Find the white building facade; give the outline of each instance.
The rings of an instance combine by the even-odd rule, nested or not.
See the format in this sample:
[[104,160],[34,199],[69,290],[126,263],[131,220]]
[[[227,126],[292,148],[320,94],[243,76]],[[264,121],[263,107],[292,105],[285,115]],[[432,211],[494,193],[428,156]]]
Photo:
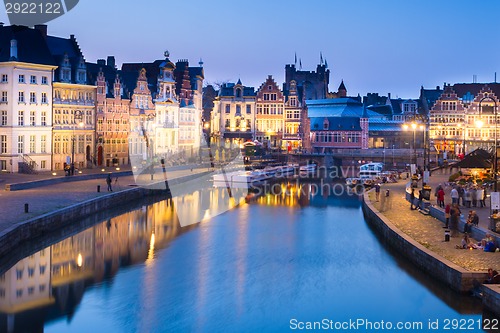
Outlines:
[[0,170],[8,172],[34,172],[51,170],[52,138],[52,82],[53,72],[56,66],[43,65],[13,61],[0,62]]

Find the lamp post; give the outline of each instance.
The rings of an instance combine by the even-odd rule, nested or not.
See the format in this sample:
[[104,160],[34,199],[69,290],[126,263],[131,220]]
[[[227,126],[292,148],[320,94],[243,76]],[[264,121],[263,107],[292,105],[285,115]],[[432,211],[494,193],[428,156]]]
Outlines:
[[410,125],[406,124],[403,125],[403,129],[406,131],[407,130],[411,127],[411,128],[413,132],[413,152],[412,163],[416,165],[417,163],[416,143],[416,134],[417,124],[414,122],[413,121]]
[[70,174],[74,176],[75,162],[75,145],[76,137],[75,133],[76,125],[76,121],[78,121],[78,126],[79,128],[83,128],[84,124],[82,121],[83,117],[83,113],[79,110],[75,110],[74,115],[73,125],[72,146],[72,155],[70,167]]
[[395,165],[394,152],[394,146],[395,146],[393,143],[392,148],[392,161],[393,167],[397,166]]
[[419,127],[419,129],[423,131],[423,142],[424,146],[423,155],[423,165],[424,163],[423,169],[424,171],[427,170],[427,161],[426,156],[427,151],[426,136],[426,126],[425,124],[421,124]]
[[482,103],[486,100],[489,100],[493,102],[493,113],[494,119],[493,117],[494,125],[494,151],[493,155],[494,159],[493,164],[493,169],[494,191],[490,195],[490,229],[496,232],[496,219],[493,219],[494,213],[498,213],[498,202],[493,202],[493,197],[498,198],[497,187],[498,179],[497,175],[498,167],[498,156],[497,149],[498,151],[497,142],[497,105],[496,100],[489,96],[488,93],[485,93],[485,97],[480,100],[479,105],[480,112],[483,113]]
[[457,124],[457,127],[462,128],[463,133],[462,148],[462,153],[464,157],[466,153],[466,151],[465,153],[466,147],[466,137],[467,123],[464,117],[464,121],[463,125],[460,123]]

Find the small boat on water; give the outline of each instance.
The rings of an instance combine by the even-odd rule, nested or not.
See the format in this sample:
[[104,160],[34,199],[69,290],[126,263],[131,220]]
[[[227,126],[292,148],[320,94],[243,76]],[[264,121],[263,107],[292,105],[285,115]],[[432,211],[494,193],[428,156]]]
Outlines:
[[267,172],[263,170],[258,170],[256,171],[239,171],[224,173],[217,174],[213,176],[213,186],[218,187],[244,188],[248,188],[249,186],[258,184],[269,179],[274,177]]
[[314,164],[309,164],[302,166],[301,165],[299,169],[300,175],[306,176],[309,175],[316,173],[317,169],[317,165],[313,163]]
[[349,186],[355,186],[359,184],[362,184],[362,182],[360,178],[346,178],[346,185]]

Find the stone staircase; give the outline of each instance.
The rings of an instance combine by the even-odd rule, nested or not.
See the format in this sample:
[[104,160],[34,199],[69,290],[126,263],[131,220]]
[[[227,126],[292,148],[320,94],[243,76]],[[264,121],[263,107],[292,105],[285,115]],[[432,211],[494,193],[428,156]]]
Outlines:
[[18,162],[18,173],[31,174],[38,174],[37,170],[36,172],[38,165],[29,155],[25,154],[22,154],[18,156],[20,157],[21,161]]

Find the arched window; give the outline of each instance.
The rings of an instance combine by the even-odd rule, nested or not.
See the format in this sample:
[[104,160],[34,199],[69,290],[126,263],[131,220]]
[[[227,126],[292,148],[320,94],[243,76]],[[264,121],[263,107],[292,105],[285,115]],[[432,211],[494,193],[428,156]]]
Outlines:
[[236,97],[239,98],[241,97],[241,90],[242,89],[238,88],[236,90]]

